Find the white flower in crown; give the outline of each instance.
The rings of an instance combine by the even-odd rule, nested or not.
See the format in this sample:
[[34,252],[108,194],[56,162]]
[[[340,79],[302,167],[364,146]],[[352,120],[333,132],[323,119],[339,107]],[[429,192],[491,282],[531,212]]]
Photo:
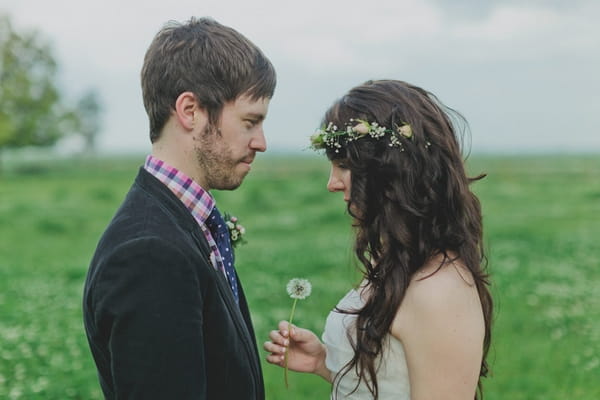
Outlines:
[[352,131],[353,131],[359,134],[364,135],[368,133],[369,133],[369,126],[363,122],[362,122],[352,127]]
[[413,135],[412,129],[410,124],[405,124],[403,125],[398,127],[397,129],[400,134],[405,137],[409,139],[411,139]]

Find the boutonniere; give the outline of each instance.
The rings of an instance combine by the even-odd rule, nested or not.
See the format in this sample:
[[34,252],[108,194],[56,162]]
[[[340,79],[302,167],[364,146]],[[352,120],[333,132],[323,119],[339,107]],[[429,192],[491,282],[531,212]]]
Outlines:
[[228,213],[224,213],[224,220],[229,232],[230,240],[231,243],[234,248],[240,244],[246,243],[244,236],[246,231],[244,227],[240,224],[238,218]]

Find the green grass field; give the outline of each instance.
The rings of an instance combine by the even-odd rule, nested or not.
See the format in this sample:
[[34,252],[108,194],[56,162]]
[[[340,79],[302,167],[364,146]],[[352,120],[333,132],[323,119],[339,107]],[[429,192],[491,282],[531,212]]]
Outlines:
[[[525,156],[521,157],[475,157],[468,163],[471,173],[488,172],[488,177],[473,186],[482,202],[496,310],[491,354],[492,376],[484,382],[486,400],[600,399],[600,156]],[[97,240],[124,195],[144,158],[57,161],[53,163],[9,163],[0,177],[0,399],[102,399],[83,329],[81,314],[81,292],[87,268]],[[327,313],[356,280],[351,249],[351,233],[341,194],[329,194],[325,188],[328,172],[327,162],[319,157],[259,157],[252,173],[238,191],[215,193],[221,209],[236,214],[247,229],[247,244],[237,249],[237,266],[250,302],[260,346],[277,322],[288,317],[291,304],[284,287],[291,277],[307,277],[313,282],[313,295],[297,305],[295,322],[321,333]],[[329,386],[318,377],[292,373],[289,391],[284,388],[282,370],[264,363],[267,399],[328,399]]]

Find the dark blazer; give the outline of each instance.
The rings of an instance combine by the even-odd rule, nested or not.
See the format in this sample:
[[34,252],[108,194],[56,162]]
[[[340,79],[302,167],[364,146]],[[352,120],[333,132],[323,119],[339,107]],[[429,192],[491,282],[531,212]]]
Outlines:
[[264,386],[255,337],[246,300],[240,283],[240,304],[238,308],[224,275],[211,265],[209,246],[197,222],[180,200],[161,182],[142,168],[127,196],[100,240],[90,266],[84,288],[83,310],[86,333],[98,371],[101,386],[106,399],[174,399],[178,400],[195,399],[264,399]]

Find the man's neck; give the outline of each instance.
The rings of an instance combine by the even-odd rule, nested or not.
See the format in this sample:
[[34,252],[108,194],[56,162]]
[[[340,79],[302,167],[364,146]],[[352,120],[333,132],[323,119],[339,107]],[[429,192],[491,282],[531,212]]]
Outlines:
[[179,149],[175,149],[171,146],[166,146],[155,142],[152,147],[151,155],[154,157],[159,159],[171,166],[182,172],[207,191],[211,190],[206,183],[202,173],[196,167],[195,169],[193,160],[187,159],[193,157],[193,151],[180,151]]

